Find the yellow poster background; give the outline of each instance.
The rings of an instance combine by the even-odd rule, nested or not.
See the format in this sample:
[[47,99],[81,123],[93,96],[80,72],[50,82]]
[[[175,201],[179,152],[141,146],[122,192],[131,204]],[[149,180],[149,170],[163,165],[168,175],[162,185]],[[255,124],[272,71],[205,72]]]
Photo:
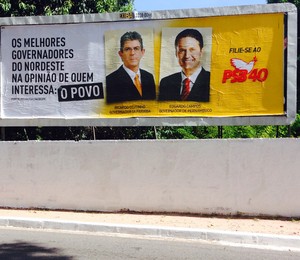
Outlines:
[[[149,28],[153,28],[154,36],[154,74],[156,82],[158,96],[162,60],[166,61],[162,56],[162,28],[211,28],[212,32],[211,38],[210,83],[210,102],[158,101],[133,101],[120,104],[106,105],[101,111],[101,117],[208,117],[246,116],[267,115],[284,115],[284,49],[283,45],[284,35],[284,24],[283,13],[277,14],[260,14],[199,18],[188,18],[149,22]],[[234,76],[226,78],[224,73],[230,71],[234,74],[235,68],[232,64],[231,59],[238,59],[247,63],[254,62],[253,68],[254,74],[249,77],[250,73],[241,77],[237,80]],[[175,57],[175,49],[174,45],[167,47],[172,49]],[[170,60],[170,67],[174,66]]]

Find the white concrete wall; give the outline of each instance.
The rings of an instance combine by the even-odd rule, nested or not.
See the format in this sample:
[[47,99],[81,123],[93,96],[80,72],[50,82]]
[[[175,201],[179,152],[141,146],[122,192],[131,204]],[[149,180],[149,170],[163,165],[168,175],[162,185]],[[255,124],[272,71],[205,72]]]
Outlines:
[[207,213],[232,214],[241,213],[255,215],[259,214],[289,216],[300,216],[300,139],[239,139],[225,140],[175,140],[129,141],[48,142],[0,142],[0,207],[63,209],[76,210],[117,211],[123,209],[138,211]]

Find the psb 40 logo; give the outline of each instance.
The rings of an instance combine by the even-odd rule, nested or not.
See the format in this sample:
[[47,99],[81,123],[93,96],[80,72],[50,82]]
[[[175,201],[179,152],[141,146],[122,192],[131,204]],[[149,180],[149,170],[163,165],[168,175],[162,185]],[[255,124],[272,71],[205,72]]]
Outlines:
[[255,56],[251,61],[247,62],[241,59],[235,58],[230,59],[230,61],[231,65],[236,69],[230,70],[224,70],[222,81],[222,83],[226,83],[229,79],[231,83],[241,82],[245,82],[247,80],[252,80],[253,82],[257,81],[262,82],[266,80],[268,76],[268,70],[267,68],[263,68],[259,69],[258,68],[254,68],[255,63],[257,62],[257,58]]

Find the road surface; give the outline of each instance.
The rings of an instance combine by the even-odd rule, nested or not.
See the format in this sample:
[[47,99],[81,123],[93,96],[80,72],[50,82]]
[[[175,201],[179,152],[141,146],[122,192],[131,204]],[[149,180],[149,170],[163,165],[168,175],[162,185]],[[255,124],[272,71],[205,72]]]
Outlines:
[[271,260],[300,259],[300,252],[283,251],[227,246],[193,240],[153,238],[138,236],[112,235],[96,233],[80,232],[49,231],[41,230],[13,228],[0,228],[0,259],[57,259],[61,260],[78,259],[107,259],[111,260],[140,259],[173,259],[203,259],[207,260],[214,259],[220,259],[224,260],[229,259],[241,259],[246,260],[258,259]]

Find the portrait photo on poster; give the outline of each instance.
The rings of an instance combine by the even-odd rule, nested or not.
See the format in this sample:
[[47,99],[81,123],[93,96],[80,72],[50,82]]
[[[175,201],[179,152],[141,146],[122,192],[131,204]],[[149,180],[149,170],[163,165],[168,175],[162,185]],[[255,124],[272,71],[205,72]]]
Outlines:
[[180,28],[162,28],[161,52],[160,69],[159,101],[188,101],[209,102],[210,84],[210,71],[211,61],[212,39],[212,28]]
[[133,28],[135,29],[106,31],[105,34],[105,42],[106,86],[105,96],[107,104],[130,101],[143,100],[156,100],[156,88],[153,74],[154,70],[154,51],[153,28]]

